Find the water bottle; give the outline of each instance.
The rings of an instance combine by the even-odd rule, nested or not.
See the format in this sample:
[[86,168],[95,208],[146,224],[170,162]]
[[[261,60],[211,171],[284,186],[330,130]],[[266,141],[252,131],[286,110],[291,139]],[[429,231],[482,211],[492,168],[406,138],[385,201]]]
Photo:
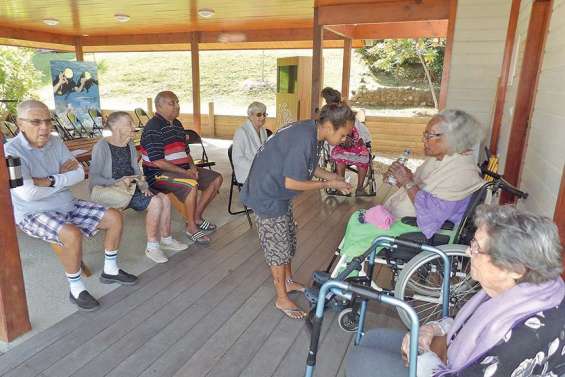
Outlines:
[[[402,165],[404,166],[408,160],[411,154],[411,150],[407,148],[408,149],[405,149],[403,153],[396,161]],[[388,184],[395,186],[397,182],[395,177],[393,175],[389,175],[387,181]]]

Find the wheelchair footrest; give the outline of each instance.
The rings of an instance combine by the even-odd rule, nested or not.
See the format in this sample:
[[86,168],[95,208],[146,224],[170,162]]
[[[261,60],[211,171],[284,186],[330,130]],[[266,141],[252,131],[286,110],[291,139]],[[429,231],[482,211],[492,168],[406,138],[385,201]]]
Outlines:
[[323,271],[315,271],[313,274],[313,279],[314,283],[320,285],[320,286],[330,279],[331,275],[327,272]]
[[315,288],[307,288],[304,293],[306,300],[312,305],[316,305],[318,301],[319,289]]

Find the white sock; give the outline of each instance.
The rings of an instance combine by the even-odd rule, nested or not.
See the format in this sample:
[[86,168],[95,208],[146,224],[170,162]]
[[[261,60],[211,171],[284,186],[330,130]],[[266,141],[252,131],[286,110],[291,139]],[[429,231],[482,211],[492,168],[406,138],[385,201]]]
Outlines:
[[81,292],[86,290],[85,286],[81,279],[81,269],[79,268],[78,272],[69,274],[70,273],[65,273],[66,276],[70,286],[70,291],[74,298],[78,298],[78,297]]
[[106,250],[105,251],[104,273],[108,275],[116,275],[119,273],[119,269],[117,263],[118,250],[112,250],[114,251]]
[[171,243],[173,239],[171,235],[167,236],[169,237],[161,237],[161,240],[160,241],[165,244]]
[[160,243],[156,241],[148,241],[147,244],[146,249],[149,250],[154,250],[159,249]]

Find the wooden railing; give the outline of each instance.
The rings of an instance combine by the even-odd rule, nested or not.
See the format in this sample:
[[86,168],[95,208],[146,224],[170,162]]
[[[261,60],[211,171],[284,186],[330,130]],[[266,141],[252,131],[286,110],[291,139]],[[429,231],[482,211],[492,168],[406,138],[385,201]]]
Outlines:
[[[372,138],[373,152],[380,155],[393,156],[400,155],[406,148],[410,148],[414,156],[419,157],[423,156],[423,144],[421,138],[426,125],[430,118],[426,117],[385,117],[367,116],[365,122],[371,134]],[[213,128],[210,124],[209,118],[207,114],[202,114],[201,123],[201,135],[204,137],[212,137],[222,139],[232,139],[236,129],[240,127],[246,120],[246,116],[214,115]],[[181,113],[179,119],[183,124],[185,128],[192,128],[192,114]],[[276,132],[275,117],[267,118],[265,127],[270,129]],[[110,114],[111,110],[103,110],[104,115]],[[136,119],[132,111],[130,114]]]

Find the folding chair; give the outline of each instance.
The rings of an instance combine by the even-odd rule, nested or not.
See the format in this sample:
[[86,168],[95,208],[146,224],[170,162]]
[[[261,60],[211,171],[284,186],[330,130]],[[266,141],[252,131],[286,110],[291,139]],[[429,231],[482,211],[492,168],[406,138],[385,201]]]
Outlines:
[[7,121],[2,121],[1,124],[1,130],[4,135],[5,139],[8,139],[14,137],[18,134],[18,127],[13,122]]
[[250,216],[250,211],[244,204],[243,207],[245,209],[238,211],[233,211],[231,207],[232,203],[233,191],[235,185],[240,192],[243,185],[244,184],[238,183],[235,175],[233,162],[232,158],[232,154],[233,144],[228,149],[228,156],[230,164],[232,170],[230,188],[228,204],[228,213],[231,215],[235,215],[245,213],[247,217],[250,227],[252,227],[252,222]]
[[[102,114],[98,109],[92,108],[88,110],[88,113],[92,121],[92,129],[93,135],[96,131],[100,136],[104,136],[103,135],[102,131],[104,127],[104,119]],[[97,119],[101,119],[98,122]]]
[[[133,110],[136,117],[138,120],[138,127],[141,128],[150,120],[150,118],[146,112],[141,108],[137,108]],[[146,120],[147,121],[143,122],[142,118],[145,118]]]
[[94,135],[92,131],[88,131],[87,129],[74,112],[69,111],[66,115],[67,118],[70,123],[79,134],[80,136],[93,137]]
[[76,130],[73,128],[68,129],[54,112],[51,112],[51,119],[52,121],[56,131],[63,140],[64,141],[72,140],[75,139],[80,138],[80,133],[77,134]]
[[186,129],[185,132],[187,144],[187,153],[190,153],[190,145],[195,144],[201,146],[202,150],[201,158],[197,160],[194,160],[195,165],[202,168],[206,167],[210,168],[216,164],[214,161],[210,161],[207,154],[203,144],[202,139],[198,133],[194,130]]

